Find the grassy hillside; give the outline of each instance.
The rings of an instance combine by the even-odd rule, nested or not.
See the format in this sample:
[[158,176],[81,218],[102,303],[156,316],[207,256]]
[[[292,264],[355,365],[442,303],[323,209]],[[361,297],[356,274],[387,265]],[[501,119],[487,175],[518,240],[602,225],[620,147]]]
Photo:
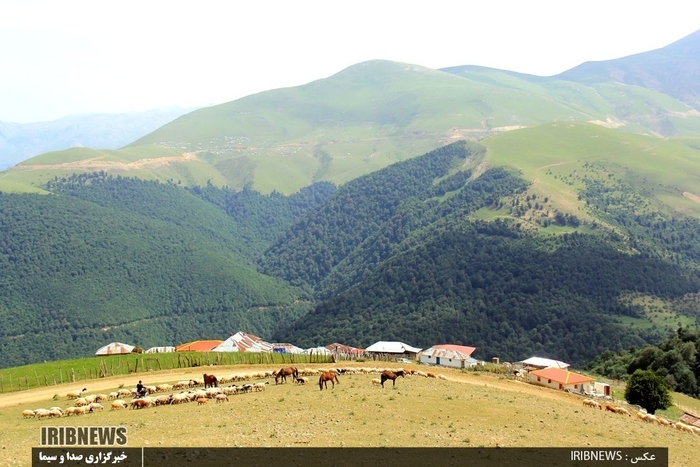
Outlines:
[[276,191],[289,194],[318,181],[328,181],[340,184],[462,138],[474,140],[496,133],[554,122],[577,122],[590,121],[626,132],[653,135],[700,135],[700,115],[687,105],[666,95],[637,86],[603,83],[589,86],[553,78],[542,78],[476,67],[465,67],[437,70],[402,63],[376,60],[352,66],[330,77],[296,87],[268,91],[187,114],[115,152],[79,149],[42,155],[0,174],[0,190],[40,191],[42,183],[56,175],[65,176],[74,172],[104,170],[113,173],[163,181],[172,180],[188,185],[202,185],[210,181],[216,185],[236,188],[251,187],[264,193]]

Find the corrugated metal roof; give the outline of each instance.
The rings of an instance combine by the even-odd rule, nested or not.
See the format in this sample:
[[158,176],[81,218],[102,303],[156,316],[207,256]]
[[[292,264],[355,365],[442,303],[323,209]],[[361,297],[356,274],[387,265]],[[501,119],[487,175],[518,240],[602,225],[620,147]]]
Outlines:
[[273,345],[264,341],[257,336],[239,331],[235,334],[230,336],[227,340],[215,347],[212,351],[221,352],[245,352],[273,352]]
[[412,353],[419,353],[421,349],[405,344],[401,342],[389,341],[378,341],[365,349],[366,352],[385,353],[393,353],[402,354],[407,352]]
[[535,366],[549,368],[566,368],[570,366],[570,364],[559,361],[551,359],[539,357],[532,357],[527,359],[520,362],[526,365],[530,365]]
[[470,358],[472,353],[477,349],[473,347],[446,344],[436,345],[421,352],[421,355],[459,360],[466,360]]
[[325,347],[329,350],[333,352],[337,352],[341,354],[356,355],[363,354],[364,350],[350,346],[337,343],[333,343],[326,346]]
[[200,352],[205,352],[212,351],[213,348],[222,343],[222,340],[200,340],[178,345],[175,350],[178,352],[185,352],[189,351]]
[[132,352],[135,346],[130,345],[117,342],[113,342],[102,347],[97,350],[95,354],[96,356],[107,355],[128,354]]
[[679,417],[679,421],[680,421],[689,425],[691,425],[700,428],[700,417],[697,416],[687,412],[684,413],[684,414]]
[[549,379],[558,383],[569,385],[570,384],[578,384],[588,382],[593,382],[594,378],[589,377],[560,368],[547,368],[533,371],[529,374]]

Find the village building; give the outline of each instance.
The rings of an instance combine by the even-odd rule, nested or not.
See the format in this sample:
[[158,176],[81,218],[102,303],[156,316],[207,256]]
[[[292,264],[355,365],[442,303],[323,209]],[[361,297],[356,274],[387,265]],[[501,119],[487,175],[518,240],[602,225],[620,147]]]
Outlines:
[[565,369],[553,367],[531,371],[528,376],[528,382],[556,389],[565,390],[581,394],[591,394],[594,390],[595,379]]
[[144,353],[148,354],[157,353],[164,353],[175,352],[175,347],[173,346],[162,346],[158,347],[152,347],[145,351]]
[[357,348],[350,346],[338,343],[334,343],[325,346],[325,348],[332,352],[336,358],[351,359],[362,357],[364,354],[364,349]]
[[186,343],[176,346],[175,351],[178,352],[208,352],[223,342],[220,340],[199,340],[195,341]]
[[527,370],[539,369],[552,368],[568,368],[570,364],[556,360],[534,356],[528,359],[518,362]]
[[468,368],[477,364],[477,360],[470,356],[476,349],[475,347],[447,344],[435,345],[419,353],[419,362],[428,365],[437,365],[463,369]]
[[124,354],[128,354],[132,353],[135,348],[135,346],[130,345],[117,342],[113,342],[98,349],[95,353],[96,356],[103,356]]
[[288,354],[301,354],[303,351],[303,349],[294,345],[290,343],[273,343],[273,352],[277,353]]
[[222,342],[211,350],[217,352],[273,352],[274,348],[273,344],[263,341],[260,337],[240,331],[235,334],[231,334],[229,338]]
[[420,349],[401,342],[391,341],[378,341],[365,349],[365,353],[376,359],[383,359],[388,360],[403,357],[413,360],[417,360]]

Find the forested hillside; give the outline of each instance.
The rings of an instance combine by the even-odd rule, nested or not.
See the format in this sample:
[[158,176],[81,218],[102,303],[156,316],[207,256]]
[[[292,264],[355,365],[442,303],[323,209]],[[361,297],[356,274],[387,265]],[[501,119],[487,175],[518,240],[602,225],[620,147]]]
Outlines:
[[249,192],[235,193],[207,186],[190,192],[176,185],[107,176],[103,173],[56,180],[46,186],[55,196],[0,194],[0,306],[1,366],[8,366],[40,360],[92,355],[98,347],[116,339],[146,348],[158,345],[174,345],[193,339],[225,337],[241,329],[267,336],[307,309],[310,297],[283,282],[258,273],[250,259],[267,247],[264,232],[281,232],[335,188],[328,185],[308,188],[294,197],[265,196]]
[[[324,302],[277,338],[312,345],[320,341],[338,341],[364,347],[378,340],[399,340],[421,347],[444,341],[478,347],[480,358],[521,359],[536,353],[580,363],[593,358],[605,349],[639,345],[662,337],[661,330],[628,326],[629,320],[643,319],[643,309],[622,298],[631,294],[648,295],[671,301],[698,290],[700,283],[695,270],[672,254],[675,249],[693,257],[692,236],[673,235],[669,245],[651,242],[659,232],[650,231],[645,237],[640,228],[629,240],[607,230],[549,236],[527,228],[516,218],[485,222],[471,216],[482,207],[497,210],[529,187],[521,178],[501,168],[490,169],[479,176],[456,170],[478,154],[475,148],[464,143],[456,143],[348,183],[293,228],[261,260],[263,271],[312,290]],[[605,202],[589,191],[590,202]],[[692,218],[680,224],[698,225]]]
[[612,378],[625,380],[638,369],[652,371],[663,378],[674,391],[686,394],[697,398],[700,397],[700,387],[698,383],[700,379],[700,332],[696,329],[680,327],[673,333],[654,345],[628,348],[616,353],[610,350],[603,352],[588,365],[588,369],[598,374]]

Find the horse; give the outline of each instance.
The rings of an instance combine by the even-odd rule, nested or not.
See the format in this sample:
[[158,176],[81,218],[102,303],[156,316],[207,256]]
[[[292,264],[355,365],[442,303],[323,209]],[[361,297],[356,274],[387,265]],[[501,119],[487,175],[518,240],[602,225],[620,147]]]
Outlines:
[[279,370],[275,376],[275,381],[276,385],[281,377],[282,382],[286,384],[286,377],[291,375],[294,379],[298,379],[298,371],[296,367],[290,367],[286,368],[283,368]]
[[205,389],[209,387],[218,387],[218,381],[215,375],[213,375],[203,374],[204,387]]
[[399,377],[400,376],[405,378],[404,371],[405,370],[401,370],[393,371],[386,370],[381,373],[381,384],[383,388],[384,386],[384,382],[387,380],[392,380],[392,386],[395,386],[395,382],[398,376]]
[[327,381],[331,381],[333,390],[336,382],[339,384],[339,380],[337,374],[332,371],[322,373],[319,379],[319,384],[320,390],[324,390],[324,384],[327,390]]

